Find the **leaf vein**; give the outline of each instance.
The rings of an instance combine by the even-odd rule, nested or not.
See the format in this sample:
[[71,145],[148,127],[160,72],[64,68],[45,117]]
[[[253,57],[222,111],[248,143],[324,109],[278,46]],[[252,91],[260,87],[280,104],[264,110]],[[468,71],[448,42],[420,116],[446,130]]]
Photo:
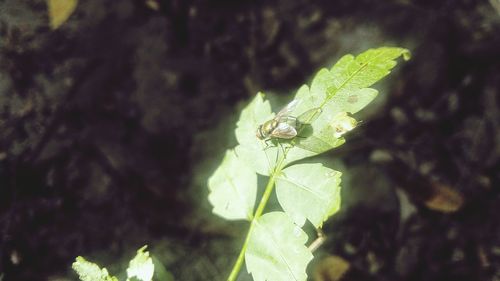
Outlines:
[[269,230],[265,227],[261,226],[263,229],[273,242],[272,248],[273,247],[278,252],[279,256],[282,260],[288,269],[295,281],[298,281],[298,279],[295,275],[292,269],[290,264],[288,263],[286,258],[282,255],[282,252],[285,252],[279,247],[279,243],[278,240],[276,240],[272,232],[268,231]]
[[[226,172],[227,171],[223,170],[223,174],[226,179],[229,183],[229,184],[236,194],[237,198],[238,196],[238,201],[240,201],[241,205],[247,207],[245,203],[245,201],[243,197],[242,199],[240,192],[238,192],[238,190],[235,184],[231,178]],[[251,219],[251,215],[247,213],[248,214],[246,214],[249,219]]]
[[311,193],[317,197],[321,200],[324,201],[328,201],[323,195],[316,192],[315,190],[311,189],[308,187],[299,182],[293,182],[287,178],[285,177],[280,177],[280,179],[281,179],[288,182],[289,183],[303,189],[303,190],[307,191]]

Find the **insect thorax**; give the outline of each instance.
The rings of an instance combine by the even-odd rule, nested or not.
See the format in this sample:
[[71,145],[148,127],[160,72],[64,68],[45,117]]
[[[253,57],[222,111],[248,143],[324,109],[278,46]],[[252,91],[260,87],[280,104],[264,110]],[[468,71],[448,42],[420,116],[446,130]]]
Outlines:
[[280,123],[276,120],[269,120],[267,121],[258,127],[257,132],[257,137],[260,139],[265,139],[269,137],[272,132],[279,124]]
[[274,129],[278,126],[279,122],[276,120],[270,120],[266,122],[262,125],[262,130],[265,135],[267,135],[271,134]]

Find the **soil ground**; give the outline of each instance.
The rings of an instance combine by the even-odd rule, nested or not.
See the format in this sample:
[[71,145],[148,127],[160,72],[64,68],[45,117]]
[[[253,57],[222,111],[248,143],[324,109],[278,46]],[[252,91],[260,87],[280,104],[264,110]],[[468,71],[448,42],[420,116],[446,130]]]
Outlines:
[[[75,257],[81,254],[117,273],[123,270],[128,259],[144,244],[149,244],[151,251],[178,280],[225,280],[240,247],[247,224],[223,221],[210,213],[206,180],[220,162],[225,149],[234,145],[233,131],[239,110],[259,91],[266,91],[275,100],[285,101],[302,83],[308,83],[317,69],[330,66],[343,55],[385,45],[407,47],[413,52],[412,60],[397,67],[389,77],[375,86],[382,92],[375,102],[357,116],[362,122],[343,147],[322,157],[343,172],[342,210],[323,227],[327,237],[308,273],[312,280],[339,280],[329,269],[342,261],[350,267],[343,280],[500,280],[500,40],[500,1],[352,0],[289,1],[159,0],[81,0],[72,16],[58,30],[50,30],[45,0],[2,0],[0,4],[0,270],[6,280],[77,280],[69,268]],[[328,256],[339,257],[331,266]],[[241,280],[249,280],[243,271]]]

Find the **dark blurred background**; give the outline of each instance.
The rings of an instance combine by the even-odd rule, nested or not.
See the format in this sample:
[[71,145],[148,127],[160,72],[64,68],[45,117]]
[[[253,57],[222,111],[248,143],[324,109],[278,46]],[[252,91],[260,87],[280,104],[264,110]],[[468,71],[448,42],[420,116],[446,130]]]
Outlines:
[[[68,267],[78,254],[107,267],[113,273],[122,272],[137,249],[147,243],[151,251],[178,280],[225,280],[238,252],[248,225],[243,222],[226,222],[210,213],[206,181],[222,159],[225,149],[235,145],[233,133],[240,109],[261,89],[276,101],[286,101],[302,83],[309,83],[317,69],[330,66],[343,55],[385,45],[407,47],[414,53],[411,62],[401,63],[391,75],[376,86],[381,92],[377,100],[360,114],[361,125],[347,136],[347,144],[320,158],[343,172],[342,210],[325,224],[327,239],[308,270],[312,281],[348,280],[500,280],[500,1],[448,0],[307,0],[245,1],[201,0],[80,0],[73,14],[56,31],[51,29],[45,0],[0,0],[0,273],[7,280],[77,280]],[[239,280],[249,280],[244,269]],[[273,103],[275,110],[283,103]]]

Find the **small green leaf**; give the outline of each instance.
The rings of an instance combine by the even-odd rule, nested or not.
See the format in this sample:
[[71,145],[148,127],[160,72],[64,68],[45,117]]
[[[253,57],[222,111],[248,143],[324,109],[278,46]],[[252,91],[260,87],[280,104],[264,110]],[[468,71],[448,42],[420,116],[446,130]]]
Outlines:
[[295,225],[285,213],[281,212],[270,212],[255,220],[255,227],[250,237],[245,255],[246,265],[248,270],[253,276],[254,281],[305,281],[307,277],[306,270],[307,265],[313,257],[311,253],[304,244],[307,240],[307,235],[299,226]]
[[271,109],[269,101],[263,99],[264,95],[263,93],[258,93],[251,103],[249,104],[243,109],[235,131],[236,137],[240,145],[235,148],[235,150],[240,159],[254,169],[258,173],[262,175],[269,175],[274,167],[277,158],[278,148],[274,146],[270,146],[266,147],[264,141],[258,139],[256,135],[258,127],[265,122],[271,119],[275,116]]
[[210,178],[208,184],[210,192],[209,196],[209,200],[214,208],[213,212],[220,216],[230,220],[242,219],[251,220],[253,216],[253,211],[256,199],[257,183],[257,175],[248,165],[240,160],[233,150],[228,150],[222,163]]
[[127,277],[128,275],[127,281],[134,277],[142,281],[151,281],[154,274],[154,266],[151,257],[149,256],[149,252],[144,250],[148,247],[144,246],[138,250],[136,256],[131,260],[127,269]]
[[96,264],[88,261],[83,258],[80,255],[72,265],[73,270],[79,275],[80,280],[85,281],[119,281],[115,276],[110,276],[106,268],[101,268]]
[[276,189],[278,200],[285,211],[292,219],[296,224],[302,226],[307,218],[315,227],[321,227],[324,221],[325,221],[340,208],[340,179],[341,173],[325,167],[321,164],[297,164],[289,167],[283,170],[281,175],[278,176],[276,182]]

